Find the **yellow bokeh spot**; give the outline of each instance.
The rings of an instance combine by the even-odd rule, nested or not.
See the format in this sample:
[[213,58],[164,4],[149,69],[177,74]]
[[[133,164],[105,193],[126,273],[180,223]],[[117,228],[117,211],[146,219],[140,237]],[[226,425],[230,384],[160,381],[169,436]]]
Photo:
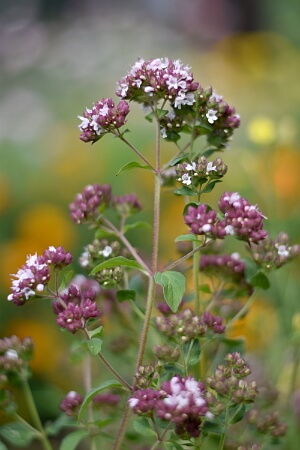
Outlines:
[[38,241],[44,249],[48,248],[50,245],[57,246],[62,246],[68,251],[74,247],[76,243],[76,232],[75,227],[68,215],[57,205],[46,203],[38,203],[26,209],[19,217],[16,231],[19,236],[26,239]]
[[261,300],[256,300],[251,306],[247,315],[234,323],[227,333],[228,338],[245,338],[246,346],[247,351],[254,351],[265,350],[271,343],[278,329],[278,317],[275,309]]
[[270,144],[275,140],[276,136],[276,128],[274,122],[270,118],[263,116],[259,116],[255,118],[248,124],[247,131],[248,136],[251,141],[258,145],[266,145]]
[[33,239],[25,238],[16,238],[11,240],[4,243],[0,248],[1,269],[0,274],[0,281],[3,288],[8,290],[11,285],[11,274],[16,273],[18,269],[24,264],[26,260],[26,256],[32,254],[36,253],[41,254],[45,249],[39,242]]

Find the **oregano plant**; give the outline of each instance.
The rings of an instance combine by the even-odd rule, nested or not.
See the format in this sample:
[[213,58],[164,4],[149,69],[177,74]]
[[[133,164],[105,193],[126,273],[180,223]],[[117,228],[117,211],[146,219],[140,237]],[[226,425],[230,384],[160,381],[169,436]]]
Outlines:
[[[111,186],[102,181],[83,187],[70,204],[70,216],[76,225],[89,227],[92,236],[79,257],[80,274],[71,269],[73,256],[64,248],[51,246],[41,254],[28,255],[24,264],[12,277],[12,285],[8,300],[17,306],[32,307],[34,301],[48,300],[58,327],[74,336],[74,350],[83,361],[84,390],[80,391],[69,379],[70,389],[61,400],[62,415],[51,423],[42,424],[29,385],[33,341],[29,338],[7,337],[0,340],[0,406],[7,419],[0,427],[0,448],[29,446],[37,441],[43,450],[55,449],[52,436],[63,436],[59,445],[60,450],[72,450],[77,448],[125,450],[232,449],[266,449],[277,444],[286,432],[286,425],[276,410],[276,405],[261,398],[259,381],[255,380],[241,340],[230,338],[229,332],[238,319],[248,314],[257,290],[269,288],[269,273],[289,262],[300,253],[300,246],[290,244],[288,236],[283,232],[272,238],[265,228],[265,217],[258,205],[253,204],[240,193],[226,190],[227,165],[219,155],[225,155],[240,119],[234,108],[210,87],[204,88],[194,78],[190,68],[178,60],[159,58],[147,60],[139,59],[116,85],[118,101],[103,97],[79,116],[80,140],[98,146],[112,135],[129,148],[135,159],[120,167],[116,159],[116,173],[123,176],[145,170],[153,175],[152,220],[150,224],[137,218],[142,206],[136,194],[114,195]],[[160,224],[164,211],[159,206],[166,186],[172,189],[183,210],[177,220],[186,224],[186,232],[168,244],[177,247],[179,258],[163,265],[160,260]],[[154,127],[156,137],[152,155],[148,156],[129,139],[130,106],[137,102],[150,126]],[[108,346],[106,327],[110,320],[124,326],[126,339]],[[30,417],[28,421],[20,416],[10,388],[15,382],[21,387]],[[143,240],[151,239],[151,255],[128,237],[143,232]],[[209,195],[220,182],[226,186],[216,205],[210,204]],[[161,147],[161,141],[168,141],[175,151],[168,161]],[[236,249],[233,253],[224,253],[225,243],[229,238]],[[98,381],[104,367],[109,378]]]

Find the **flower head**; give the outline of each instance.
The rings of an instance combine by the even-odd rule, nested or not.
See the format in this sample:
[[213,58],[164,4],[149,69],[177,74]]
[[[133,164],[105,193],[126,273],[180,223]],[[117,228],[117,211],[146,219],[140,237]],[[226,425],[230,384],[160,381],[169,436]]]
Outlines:
[[100,135],[113,131],[114,131],[122,126],[126,123],[126,117],[129,112],[129,105],[125,100],[121,100],[116,107],[111,98],[103,98],[96,103],[91,110],[87,108],[83,115],[77,117],[81,120],[81,124],[78,126],[81,131],[80,139],[85,142],[93,142],[99,139]]
[[12,282],[11,293],[8,297],[8,300],[13,302],[18,305],[23,305],[29,298],[39,294],[44,290],[50,278],[50,270],[48,264],[45,263],[45,258],[36,254],[27,256],[25,265],[14,274],[11,276],[15,278]]
[[110,185],[104,185],[94,184],[92,185],[87,185],[81,193],[77,194],[74,201],[69,206],[70,211],[72,220],[76,223],[79,224],[95,221],[100,215],[100,213],[104,208],[110,204],[111,198],[111,189]]
[[121,79],[118,83],[117,95],[122,98],[136,101],[143,104],[148,104],[163,99],[170,101],[173,107],[179,109],[183,106],[187,105],[191,106],[195,103],[194,92],[198,87],[198,83],[194,81],[193,76],[188,66],[184,66],[181,61],[177,60],[172,61],[168,58],[158,58],[145,61],[141,59],[134,64],[127,75]]

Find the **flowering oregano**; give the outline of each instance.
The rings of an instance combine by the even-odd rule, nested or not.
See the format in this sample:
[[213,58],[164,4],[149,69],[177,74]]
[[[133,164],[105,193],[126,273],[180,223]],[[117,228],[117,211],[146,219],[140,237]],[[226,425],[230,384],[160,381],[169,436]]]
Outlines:
[[[216,152],[223,152],[240,122],[239,115],[210,87],[204,88],[195,80],[190,68],[178,60],[159,58],[146,60],[139,59],[118,82],[116,95],[122,99],[117,103],[110,98],[102,98],[80,116],[80,139],[86,143],[94,143],[105,135],[111,134],[121,140],[144,164],[134,161],[119,169],[119,174],[134,169],[151,171],[154,176],[152,246],[152,253],[149,258],[126,236],[129,230],[139,231],[148,225],[132,218],[143,209],[135,193],[115,195],[110,185],[94,183],[84,187],[69,206],[71,218],[77,225],[88,224],[94,235],[81,252],[79,263],[84,274],[68,274],[64,268],[72,263],[72,255],[61,247],[50,247],[41,255],[31,255],[13,277],[8,300],[20,306],[34,299],[50,299],[58,327],[80,337],[79,350],[88,355],[84,365],[84,389],[73,386],[60,403],[61,411],[73,420],[72,427],[79,427],[64,438],[63,444],[85,440],[90,449],[107,448],[113,439],[112,449],[149,447],[170,449],[187,448],[207,449],[213,439],[221,450],[233,445],[239,449],[260,449],[260,441],[257,434],[250,440],[228,432],[233,425],[244,420],[254,425],[259,433],[267,432],[277,439],[285,434],[285,425],[280,422],[276,413],[268,411],[261,419],[255,406],[259,393],[259,382],[245,379],[251,375],[251,368],[236,347],[241,344],[229,338],[228,333],[237,319],[248,312],[255,290],[266,287],[268,271],[282,266],[300,253],[300,247],[289,243],[288,235],[281,233],[273,240],[263,226],[265,217],[257,205],[253,204],[237,192],[224,191],[218,202],[219,211],[202,199],[227,175],[228,167],[220,157],[211,157]],[[181,186],[173,191],[178,199],[185,199],[182,221],[190,231],[175,240],[182,245],[180,258],[163,267],[159,260],[160,199],[165,184]],[[29,376],[28,361],[31,351],[31,341],[12,337],[0,342],[0,386],[14,381],[12,374],[27,380]],[[155,154],[148,160],[141,151],[125,138],[122,128],[129,119],[129,102],[141,104],[147,120],[155,124],[156,134]],[[29,441],[38,436],[45,450],[52,449],[27,390],[27,399],[34,414],[34,427],[28,428]],[[114,378],[99,382],[92,379],[91,357],[98,358]],[[220,254],[220,246],[228,237],[236,239],[236,245],[249,256],[243,260],[238,251],[228,254]],[[109,325],[116,322],[127,328],[118,341],[108,341]],[[167,162],[161,149],[161,139],[176,144],[173,158]],[[0,399],[6,411],[10,396],[7,391]],[[200,285],[198,273],[208,278],[210,284]],[[131,412],[138,416],[133,429],[129,419]],[[205,139],[204,146],[199,143],[203,135]],[[192,284],[189,274],[192,270]]]

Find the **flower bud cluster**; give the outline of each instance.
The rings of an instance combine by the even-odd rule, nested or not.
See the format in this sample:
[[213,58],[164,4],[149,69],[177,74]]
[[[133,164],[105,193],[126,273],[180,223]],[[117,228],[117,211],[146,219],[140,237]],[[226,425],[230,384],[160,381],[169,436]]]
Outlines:
[[88,268],[93,268],[96,264],[117,256],[121,255],[121,245],[119,241],[114,241],[110,242],[105,239],[101,240],[95,239],[92,243],[86,246],[84,251],[79,259],[79,264],[80,262],[81,267]]
[[285,435],[287,431],[287,427],[286,423],[282,422],[277,411],[273,411],[263,416],[257,409],[253,408],[249,412],[247,416],[248,423],[254,424],[258,431],[264,434],[268,434],[273,437],[277,438],[281,437]]
[[134,379],[134,385],[136,389],[145,389],[149,387],[156,376],[157,375],[154,366],[150,365],[143,365],[138,368],[138,370],[135,374]]
[[111,199],[111,186],[107,184],[101,186],[96,183],[92,185],[88,185],[83,189],[82,193],[77,194],[74,201],[69,206],[71,217],[74,222],[78,224],[87,223],[96,221],[99,217],[101,212],[104,211],[107,206],[109,206]]
[[154,346],[153,351],[154,354],[158,360],[166,362],[177,362],[180,356],[180,348],[178,347],[173,348],[169,346],[166,344],[159,346]]
[[251,370],[244,360],[238,352],[231,353],[233,354],[229,354],[225,357],[226,365],[218,365],[218,366],[214,373],[206,378],[207,385],[216,392],[219,396],[229,398],[231,402],[235,404],[244,403],[250,403],[255,400],[257,393],[257,386],[256,381],[248,382],[242,379],[251,374]]
[[98,394],[93,397],[93,402],[94,406],[103,408],[104,407],[115,407],[119,403],[121,399],[120,396],[109,392],[108,393]]
[[11,293],[8,297],[8,301],[12,301],[17,305],[22,305],[30,298],[41,294],[47,285],[51,277],[51,265],[56,269],[59,269],[70,264],[72,260],[72,255],[64,250],[61,246],[56,248],[51,245],[43,254],[39,256],[36,254],[28,256],[24,265],[16,273],[11,276],[15,278],[12,282]]
[[171,105],[175,108],[181,109],[183,105],[193,105],[195,101],[194,93],[197,89],[199,84],[193,80],[193,76],[188,66],[184,66],[181,61],[177,60],[172,61],[168,58],[159,58],[147,60],[139,59],[132,67],[127,75],[118,82],[118,87],[116,94],[120,97],[126,99],[133,100],[139,103],[146,104],[156,103],[161,99],[170,101]]
[[204,398],[205,394],[204,384],[191,377],[183,378],[179,376],[174,376],[168,381],[163,382],[159,390],[150,389],[136,390],[133,395],[129,400],[129,405],[135,414],[142,415],[151,415],[155,414],[160,419],[173,422],[175,425],[175,433],[183,437],[199,437],[201,430],[201,425],[204,419],[213,417]]
[[59,299],[54,301],[52,305],[54,313],[57,315],[57,324],[61,327],[66,329],[73,334],[77,331],[84,328],[88,319],[99,317],[100,313],[98,306],[95,300],[97,295],[96,291],[94,289],[90,289],[82,291],[76,286],[71,284],[68,289],[60,294]]
[[252,288],[247,282],[245,278],[245,262],[241,259],[239,253],[234,253],[230,254],[216,255],[218,254],[202,254],[201,256],[199,265],[200,271],[209,276],[219,276],[221,280],[225,280],[236,285],[242,290],[246,290],[250,293],[252,292]]
[[185,162],[178,164],[176,168],[177,180],[184,184],[188,186],[192,184],[194,186],[202,185],[208,181],[214,179],[218,179],[222,177],[226,174],[227,170],[227,166],[223,162],[221,158],[217,158],[212,162],[208,162],[204,156],[201,156],[197,162],[193,161],[189,162]]
[[217,140],[219,145],[224,147],[232,135],[235,129],[239,127],[240,123],[240,118],[238,114],[236,114],[235,108],[231,107],[224,101],[222,97],[213,92],[211,87],[204,89],[201,86],[198,91],[199,92],[197,102],[198,112],[201,122],[204,123],[212,128],[212,132],[208,136],[208,142],[215,143]]
[[217,216],[217,212],[211,209],[206,204],[201,204],[197,206],[190,205],[185,216],[185,222],[194,234],[205,235],[209,237],[222,239],[227,235],[232,235],[247,242],[256,243],[266,238],[268,234],[263,228],[263,219],[265,218],[256,205],[251,205],[248,200],[242,197],[236,192],[233,193],[225,192],[221,197],[218,203],[220,210],[224,216],[221,221]]
[[21,339],[15,336],[11,336],[0,339],[0,373],[1,381],[4,385],[6,381],[11,381],[17,378],[22,373],[27,369],[28,365],[28,361],[32,358],[33,354],[33,343],[32,339],[28,337]]
[[114,132],[126,123],[126,117],[129,112],[129,106],[126,101],[122,100],[115,106],[115,104],[111,98],[103,98],[96,103],[91,109],[86,108],[86,109],[82,116],[78,116],[82,123],[78,127],[81,132],[80,139],[84,142],[94,142],[98,140],[100,136],[106,133]]
[[103,288],[107,289],[115,287],[120,283],[124,275],[124,268],[121,266],[117,266],[112,268],[107,268],[100,270],[94,274],[94,275],[96,279]]
[[185,343],[201,336],[208,332],[212,332],[218,334],[224,333],[225,327],[222,323],[222,318],[218,316],[215,316],[206,311],[200,316],[195,315],[191,309],[188,308],[177,314],[173,314],[168,316],[155,318],[155,324],[159,331],[169,337],[173,338],[181,343]]
[[273,240],[269,237],[263,241],[257,244],[250,247],[249,250],[251,252],[253,260],[259,265],[263,267],[267,270],[271,270],[275,268],[280,268],[285,264],[293,259],[300,254],[300,245],[289,245],[289,238],[287,234],[282,232]]
[[141,211],[142,207],[136,195],[134,194],[125,194],[127,195],[119,196],[113,196],[112,201],[112,206],[118,213],[121,217],[127,217],[140,211]]

